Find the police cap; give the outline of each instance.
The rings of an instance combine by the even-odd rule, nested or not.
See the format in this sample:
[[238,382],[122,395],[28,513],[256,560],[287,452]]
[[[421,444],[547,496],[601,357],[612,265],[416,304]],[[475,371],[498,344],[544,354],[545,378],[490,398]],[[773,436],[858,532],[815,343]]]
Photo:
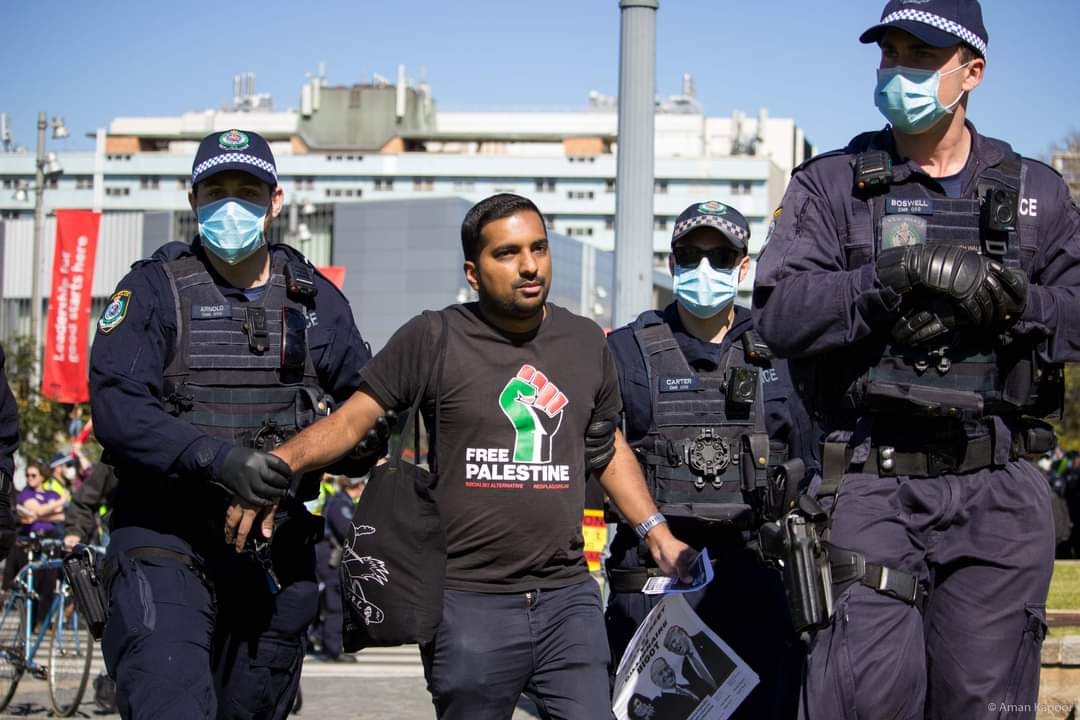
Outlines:
[[216,132],[207,136],[201,141],[194,160],[192,170],[192,186],[218,173],[230,170],[238,170],[249,174],[272,187],[277,185],[276,165],[270,146],[264,138],[255,132],[233,129],[223,132]]
[[983,23],[981,8],[978,0],[890,0],[883,10],[879,24],[868,29],[860,37],[860,41],[867,44],[878,42],[886,30],[894,28],[910,33],[928,45],[940,48],[948,47],[964,42],[985,58],[988,39],[988,34]]

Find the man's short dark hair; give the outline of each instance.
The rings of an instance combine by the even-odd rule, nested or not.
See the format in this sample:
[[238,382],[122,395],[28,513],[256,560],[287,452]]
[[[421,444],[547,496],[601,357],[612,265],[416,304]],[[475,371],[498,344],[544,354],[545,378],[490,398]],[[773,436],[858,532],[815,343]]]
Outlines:
[[491,222],[511,216],[520,212],[528,211],[535,213],[544,226],[544,217],[534,203],[525,197],[509,193],[501,193],[489,197],[474,205],[467,213],[462,223],[461,232],[462,247],[465,260],[475,262],[479,254],[481,246],[481,233],[484,227]]

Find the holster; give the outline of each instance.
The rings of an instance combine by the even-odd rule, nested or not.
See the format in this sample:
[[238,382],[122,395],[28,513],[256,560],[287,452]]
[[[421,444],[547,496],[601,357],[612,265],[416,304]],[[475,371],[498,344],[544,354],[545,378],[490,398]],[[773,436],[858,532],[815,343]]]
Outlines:
[[799,632],[816,629],[825,625],[832,615],[832,581],[826,546],[819,535],[818,528],[827,518],[824,512],[809,496],[801,495],[796,508],[775,522],[765,524],[758,530],[759,544],[763,556],[779,565],[782,572],[789,609],[794,628]]
[[107,596],[104,583],[98,571],[97,562],[97,555],[91,547],[80,544],[64,559],[62,569],[66,579],[72,589],[76,607],[86,622],[94,639],[101,640],[109,614],[109,600]]

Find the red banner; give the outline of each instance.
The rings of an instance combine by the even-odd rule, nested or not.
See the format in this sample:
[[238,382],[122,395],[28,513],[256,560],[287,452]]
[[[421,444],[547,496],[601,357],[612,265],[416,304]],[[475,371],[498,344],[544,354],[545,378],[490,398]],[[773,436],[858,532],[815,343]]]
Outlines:
[[88,381],[89,317],[95,260],[101,213],[79,210],[57,210],[56,215],[57,230],[47,320],[44,336],[45,340],[42,391],[44,395],[63,403],[80,403],[89,401]]
[[346,266],[323,266],[318,268],[319,272],[328,278],[340,291],[343,287],[346,271]]

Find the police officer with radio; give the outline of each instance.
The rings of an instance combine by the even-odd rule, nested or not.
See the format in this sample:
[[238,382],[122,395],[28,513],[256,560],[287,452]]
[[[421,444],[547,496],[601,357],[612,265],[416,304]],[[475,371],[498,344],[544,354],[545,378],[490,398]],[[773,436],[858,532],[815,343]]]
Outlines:
[[988,36],[977,0],[892,0],[860,41],[881,47],[875,99],[889,126],[855,137],[847,147],[814,158],[795,170],[758,266],[753,302],[756,327],[777,354],[791,358],[793,377],[827,431],[818,499],[832,514],[820,525],[827,543],[832,613],[823,619],[811,650],[802,709],[804,717],[1034,717],[1054,542],[1048,486],[1035,467],[1020,458],[1053,448],[1053,432],[1037,418],[1062,411],[1063,362],[1080,360],[1080,215],[1061,178],[1044,164],[1018,156],[1007,143],[981,135],[967,118],[967,100],[985,76]]
[[[809,450],[815,442],[806,412],[795,398],[784,361],[775,359],[753,329],[750,311],[734,304],[738,286],[749,271],[748,241],[751,234],[746,219],[734,208],[713,200],[692,205],[676,219],[669,258],[675,301],[660,312],[649,311],[609,336],[623,398],[625,435],[642,466],[650,492],[675,536],[697,549],[707,548],[717,579],[706,588],[686,596],[701,618],[745,659],[762,680],[736,712],[736,718],[783,718],[795,715],[803,652],[789,621],[780,574],[761,563],[746,541],[763,518],[783,512],[785,489],[779,484],[790,481],[792,494],[802,478],[797,462],[780,469],[789,458],[812,458]],[[637,529],[621,522],[611,545],[607,569],[611,593],[606,618],[616,666],[634,631],[660,597],[640,593],[647,577],[657,574]]]
[[[318,591],[314,573],[314,544],[323,536],[322,523],[302,506],[318,492],[318,476],[293,477],[286,465],[266,451],[324,414],[358,387],[360,369],[370,357],[344,296],[297,251],[283,244],[267,245],[267,233],[285,203],[270,145],[255,132],[231,130],[207,136],[200,144],[193,164],[190,202],[200,230],[190,245],[174,241],[136,265],[120,283],[100,319],[91,357],[90,384],[95,431],[118,478],[105,571],[111,610],[102,643],[108,671],[117,681],[118,701],[123,718],[278,718],[286,716],[299,684],[304,632],[317,611]],[[274,538],[260,535],[239,553],[225,540],[226,512],[255,507],[274,513]]]

